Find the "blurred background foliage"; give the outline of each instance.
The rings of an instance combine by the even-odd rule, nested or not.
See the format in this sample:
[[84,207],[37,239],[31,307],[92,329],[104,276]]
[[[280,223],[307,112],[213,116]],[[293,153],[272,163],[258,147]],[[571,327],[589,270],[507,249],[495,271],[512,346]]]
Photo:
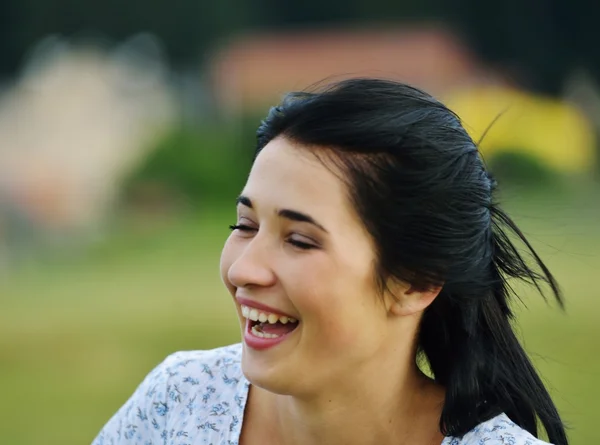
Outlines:
[[214,42],[242,32],[260,29],[285,29],[309,26],[356,25],[423,21],[432,20],[451,24],[463,34],[471,47],[487,62],[510,67],[529,88],[551,94],[560,94],[564,80],[573,66],[580,66],[600,74],[600,56],[597,50],[597,20],[600,15],[600,5],[584,0],[559,1],[509,0],[499,3],[490,3],[473,0],[434,0],[393,2],[388,0],[373,0],[280,2],[272,0],[228,0],[215,3],[180,0],[176,6],[165,0],[156,0],[151,2],[131,1],[125,9],[118,1],[91,2],[72,0],[19,0],[3,1],[0,8],[0,73],[13,74],[33,42],[48,34],[59,33],[69,36],[79,35],[98,36],[118,40],[126,38],[135,30],[144,30],[160,36],[172,61],[178,68],[193,65],[213,49]]
[[252,161],[252,132],[242,145],[239,135],[230,132],[224,125],[211,127],[193,128],[178,126],[157,142],[156,146],[150,149],[150,154],[132,171],[123,184],[123,198],[125,205],[141,206],[164,205],[179,201],[181,205],[196,207],[209,206],[228,201],[233,202],[243,186]]
[[600,362],[597,356],[599,300],[596,275],[600,267],[600,150],[600,52],[596,51],[600,2],[511,0],[493,5],[473,0],[430,0],[394,2],[379,0],[276,2],[272,0],[205,2],[151,2],[6,0],[0,3],[0,391],[0,444],[87,444],[151,368],[174,350],[211,348],[240,340],[235,318],[218,273],[219,251],[235,218],[234,202],[247,177],[254,150],[256,127],[285,91],[304,89],[317,82],[351,76],[377,76],[402,80],[431,91],[459,115],[500,183],[500,198],[558,277],[568,302],[566,315],[525,289],[516,326],[570,427],[573,445],[594,444]]

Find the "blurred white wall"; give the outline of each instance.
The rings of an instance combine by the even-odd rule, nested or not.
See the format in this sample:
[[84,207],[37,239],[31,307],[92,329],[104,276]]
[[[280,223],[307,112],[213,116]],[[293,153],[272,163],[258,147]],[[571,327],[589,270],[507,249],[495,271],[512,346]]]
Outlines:
[[80,233],[98,226],[109,212],[117,196],[120,180],[151,146],[178,118],[175,98],[168,83],[168,69],[163,60],[160,44],[153,36],[141,34],[110,50],[95,46],[72,46],[56,37],[47,38],[32,51],[21,77],[0,96],[0,239],[4,237],[5,244],[15,241],[25,221],[40,230],[57,233]]

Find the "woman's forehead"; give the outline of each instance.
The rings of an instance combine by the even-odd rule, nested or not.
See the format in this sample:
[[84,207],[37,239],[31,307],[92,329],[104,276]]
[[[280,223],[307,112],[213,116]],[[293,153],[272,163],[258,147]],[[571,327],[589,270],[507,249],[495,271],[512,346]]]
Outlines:
[[[348,204],[345,184],[311,152],[310,148],[300,146],[283,138],[277,138],[267,144],[256,158],[243,193],[254,201],[270,201],[274,205],[304,205],[308,207],[318,207],[322,205],[333,206],[345,208]],[[286,202],[276,203],[282,200]]]
[[372,248],[370,237],[349,197],[348,187],[334,165],[330,165],[327,157],[320,148],[304,146],[289,141],[283,138],[277,138],[268,143],[257,157],[242,195],[252,202],[253,211],[268,218],[278,214],[280,210],[288,209],[306,214],[323,225],[334,239],[352,239],[353,250],[358,251],[360,245],[370,252]]

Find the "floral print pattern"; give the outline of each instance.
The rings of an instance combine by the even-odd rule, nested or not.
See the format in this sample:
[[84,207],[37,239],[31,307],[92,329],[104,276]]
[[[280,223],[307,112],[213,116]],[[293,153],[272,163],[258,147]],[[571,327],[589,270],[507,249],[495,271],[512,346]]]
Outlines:
[[[125,404],[110,420],[94,440],[92,445],[238,445],[249,386],[241,371],[241,345],[237,344],[208,351],[189,351],[172,354],[148,375]],[[542,445],[546,444],[515,425],[506,415],[502,414],[481,424],[461,438],[446,437],[440,445]]]

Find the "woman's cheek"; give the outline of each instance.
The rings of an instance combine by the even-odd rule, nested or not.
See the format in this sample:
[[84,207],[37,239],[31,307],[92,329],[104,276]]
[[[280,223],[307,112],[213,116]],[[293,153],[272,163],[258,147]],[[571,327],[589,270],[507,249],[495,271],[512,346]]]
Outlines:
[[331,316],[331,308],[335,306],[336,294],[335,286],[332,286],[331,272],[326,261],[322,261],[317,257],[307,258],[305,260],[290,262],[285,268],[279,267],[278,276],[285,289],[287,295],[297,309],[302,313],[315,317],[322,318]]

